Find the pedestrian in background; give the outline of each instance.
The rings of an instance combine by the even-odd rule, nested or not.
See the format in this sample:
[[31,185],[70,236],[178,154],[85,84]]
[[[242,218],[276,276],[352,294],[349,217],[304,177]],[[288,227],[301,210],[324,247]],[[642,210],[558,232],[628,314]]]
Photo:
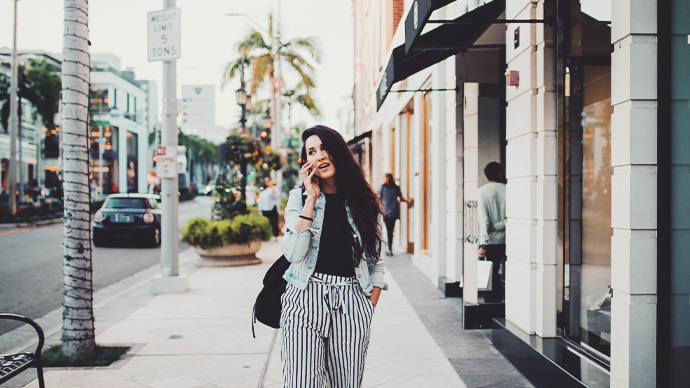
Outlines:
[[503,273],[501,269],[504,265],[505,253],[506,200],[506,194],[505,177],[502,164],[496,162],[491,162],[486,165],[484,170],[488,183],[478,189],[477,213],[479,224],[479,256],[484,257],[492,262],[492,289],[484,298],[485,302],[502,302],[505,294],[501,277]]
[[363,173],[341,135],[332,129],[318,125],[302,132],[303,145],[300,158],[305,162],[300,171],[304,189],[291,189],[285,212],[285,233],[282,252],[291,264],[284,276],[288,284],[282,297],[281,332],[281,360],[283,371],[283,386],[287,388],[322,387],[361,387],[365,361],[369,342],[371,321],[384,283],[384,264],[380,256],[382,237],[379,217],[382,213],[379,198],[366,181]]
[[277,205],[279,197],[275,181],[269,177],[264,178],[264,189],[260,192],[259,197],[258,206],[263,215],[269,219],[272,229],[274,237],[277,239],[280,232],[278,225],[278,205]]
[[400,187],[395,182],[394,176],[390,173],[385,173],[385,182],[380,188],[379,192],[384,208],[384,222],[386,227],[387,233],[388,250],[387,255],[392,257],[393,253],[393,235],[396,222],[400,217],[400,201],[408,203],[410,207],[412,202],[408,202],[402,194]]

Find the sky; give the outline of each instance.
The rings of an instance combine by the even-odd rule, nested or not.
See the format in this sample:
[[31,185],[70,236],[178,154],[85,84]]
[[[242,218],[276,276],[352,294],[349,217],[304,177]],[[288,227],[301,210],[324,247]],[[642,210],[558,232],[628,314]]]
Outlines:
[[[216,85],[216,126],[235,127],[241,112],[235,101],[234,91],[240,86],[237,78],[221,89],[222,74],[228,61],[236,57],[234,44],[245,37],[250,29],[268,28],[268,13],[277,14],[280,8],[280,21],[283,41],[296,37],[317,37],[322,51],[322,62],[317,68],[315,97],[323,114],[322,118],[313,118],[293,105],[292,124],[303,121],[308,125],[321,123],[334,127],[338,125],[337,110],[343,98],[351,95],[353,83],[353,23],[351,0],[249,0],[177,0],[176,6],[181,9],[181,58],[177,60],[177,98],[183,84]],[[89,28],[92,54],[114,54],[120,58],[122,69],[132,68],[137,78],[155,80],[158,86],[158,95],[162,96],[162,62],[147,62],[147,13],[163,9],[163,0],[90,0],[89,5]],[[63,0],[18,0],[17,22],[17,50],[40,50],[55,53],[62,53]],[[13,0],[0,0],[0,47],[12,48]],[[229,13],[246,13],[248,17],[224,15]],[[287,123],[287,109],[284,109],[284,122]],[[289,87],[290,81],[286,73],[286,82]]]

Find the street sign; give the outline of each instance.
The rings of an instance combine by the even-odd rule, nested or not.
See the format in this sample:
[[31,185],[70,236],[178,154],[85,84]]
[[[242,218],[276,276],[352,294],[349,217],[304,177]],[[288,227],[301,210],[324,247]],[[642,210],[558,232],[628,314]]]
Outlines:
[[156,163],[157,173],[158,177],[163,178],[175,178],[177,175],[177,147],[175,146],[171,147],[167,146],[158,146],[156,150],[156,154],[158,158]]
[[210,131],[215,129],[215,85],[182,85],[181,120],[180,126],[183,131],[193,129]]
[[163,10],[150,12],[148,14],[148,61],[174,60],[180,57],[180,8],[168,8]]
[[299,145],[300,139],[298,138],[293,138],[291,139],[284,139],[282,142],[282,146],[292,147],[294,148],[299,147],[300,143]]

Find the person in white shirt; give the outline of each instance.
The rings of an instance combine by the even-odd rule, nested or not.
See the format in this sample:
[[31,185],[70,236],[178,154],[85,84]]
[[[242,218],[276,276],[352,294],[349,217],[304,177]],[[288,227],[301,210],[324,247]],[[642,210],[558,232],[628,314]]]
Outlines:
[[501,302],[504,298],[504,287],[501,277],[500,267],[504,265],[505,253],[506,200],[506,194],[505,177],[502,164],[496,162],[491,162],[486,165],[484,171],[489,182],[481,187],[478,192],[477,211],[479,226],[479,257],[485,257],[493,263],[492,280],[492,290],[484,298],[485,302]]
[[276,183],[272,178],[268,177],[264,179],[265,187],[259,195],[259,201],[258,206],[263,215],[269,219],[273,231],[274,237],[278,237],[280,230],[278,226],[278,205],[280,197],[276,187]]

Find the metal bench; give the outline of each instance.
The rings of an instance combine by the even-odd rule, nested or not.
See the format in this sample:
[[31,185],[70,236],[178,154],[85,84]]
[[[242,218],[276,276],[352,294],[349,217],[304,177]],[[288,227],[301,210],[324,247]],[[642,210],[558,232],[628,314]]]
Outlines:
[[40,326],[35,322],[29,318],[14,314],[0,313],[0,319],[20,321],[33,327],[38,336],[38,343],[36,349],[33,353],[24,353],[0,355],[0,385],[8,381],[18,375],[25,370],[31,367],[36,367],[38,378],[40,388],[45,388],[42,368],[41,353],[44,343],[44,333]]

